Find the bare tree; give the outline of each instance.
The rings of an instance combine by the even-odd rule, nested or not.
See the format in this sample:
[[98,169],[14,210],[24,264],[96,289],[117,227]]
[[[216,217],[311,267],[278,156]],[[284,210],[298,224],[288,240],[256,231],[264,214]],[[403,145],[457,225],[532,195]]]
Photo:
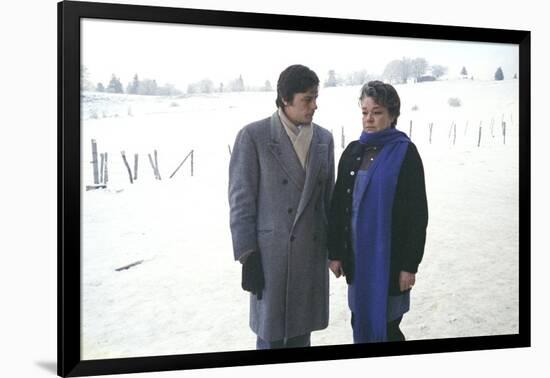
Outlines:
[[426,73],[428,66],[429,66],[427,60],[419,57],[411,61],[411,76],[418,80],[419,77]]
[[387,64],[382,75],[385,80],[390,82],[391,83],[398,83],[402,80],[402,76],[403,68],[402,69],[403,62],[400,60],[393,60]]
[[329,70],[328,75],[328,77],[324,84],[325,87],[333,87],[337,86],[338,82],[337,81],[335,70]]
[[446,74],[448,70],[448,68],[444,66],[440,65],[432,65],[431,67],[432,75],[437,78],[438,78]]

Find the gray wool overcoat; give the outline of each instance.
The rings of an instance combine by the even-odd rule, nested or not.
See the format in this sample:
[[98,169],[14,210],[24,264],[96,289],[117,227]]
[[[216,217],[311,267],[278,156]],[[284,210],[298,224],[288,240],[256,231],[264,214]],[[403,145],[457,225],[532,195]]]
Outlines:
[[329,288],[328,255],[326,243],[329,205],[334,183],[334,150],[332,134],[314,123],[307,168],[305,172],[276,112],[271,117],[245,126],[237,135],[231,157],[229,171],[230,224],[235,259],[239,259],[244,253],[254,250],[260,252],[265,279],[265,287],[261,301],[251,294],[250,307],[250,327],[258,336],[267,341],[281,340],[328,327],[329,307]]

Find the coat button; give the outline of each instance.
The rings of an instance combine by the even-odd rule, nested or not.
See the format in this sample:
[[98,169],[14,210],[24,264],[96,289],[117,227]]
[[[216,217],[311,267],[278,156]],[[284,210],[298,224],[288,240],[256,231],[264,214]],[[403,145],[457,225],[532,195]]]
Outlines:
[[373,161],[375,159],[372,157],[371,156],[370,161]]
[[353,172],[352,170],[350,173],[351,176],[354,176],[355,174],[354,170]]
[[346,208],[345,211],[346,214],[349,214],[349,208]]
[[356,160],[359,161],[361,160],[361,157],[357,157]]
[[295,236],[293,235],[291,235],[290,240],[292,243],[295,239]]
[[349,187],[347,190],[348,195],[349,194],[351,193],[351,189]]
[[288,180],[287,179],[283,179],[282,182],[283,186],[284,185],[288,184]]
[[290,215],[293,211],[293,209],[291,208],[290,209],[289,207],[288,212]]

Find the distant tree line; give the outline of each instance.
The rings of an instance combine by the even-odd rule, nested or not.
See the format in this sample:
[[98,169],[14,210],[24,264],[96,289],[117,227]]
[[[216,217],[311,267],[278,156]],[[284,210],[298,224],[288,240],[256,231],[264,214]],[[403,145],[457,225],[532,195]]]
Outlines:
[[[385,67],[382,75],[374,75],[370,74],[365,70],[356,71],[346,75],[339,74],[333,69],[329,70],[324,85],[326,87],[333,87],[347,85],[360,85],[372,80],[379,79],[394,84],[399,84],[406,83],[412,80],[413,82],[432,81],[438,80],[448,72],[448,68],[440,64],[429,65],[426,59],[420,57],[415,59],[404,57],[402,59],[390,61]],[[504,75],[502,70],[499,66],[494,75],[494,80],[504,80]],[[473,76],[468,77],[468,72],[464,65],[460,71],[461,78],[468,78],[473,80]],[[515,74],[513,79],[517,79],[517,74]]]
[[170,83],[160,87],[154,79],[144,79],[140,80],[137,74],[135,74],[132,82],[128,83],[125,91],[119,78],[114,73],[106,88],[101,82],[97,84],[95,89],[97,92],[118,93],[122,93],[153,96],[166,96],[183,94],[183,93]]
[[121,79],[114,74],[113,73],[107,86],[100,82],[94,85],[89,79],[89,72],[86,66],[82,65],[80,72],[81,90],[86,91],[92,91],[110,93],[121,93],[155,96],[164,96],[179,95],[183,93],[173,85],[168,83],[160,87],[154,79],[139,79],[138,75],[135,74],[132,81],[128,83],[125,91]]
[[[406,83],[411,80],[415,82],[438,80],[448,72],[448,68],[439,64],[429,65],[426,59],[420,57],[416,58],[402,57],[404,58],[390,61],[385,67],[381,75],[372,75],[364,69],[345,74],[339,74],[333,69],[329,70],[323,86],[330,87],[353,85],[361,85],[371,80],[380,79],[395,84]],[[125,90],[119,78],[114,73],[106,87],[101,82],[94,86],[90,81],[88,69],[82,65],[80,70],[81,90],[111,93],[123,93],[141,95],[162,96],[180,95],[184,93],[171,84],[158,85],[155,79],[139,79],[138,74],[135,74],[132,81],[128,83]],[[234,79],[226,83],[215,84],[211,79],[207,78],[188,84],[186,93],[189,94],[255,91],[274,91],[271,81],[267,80],[260,86],[246,86],[242,74]],[[499,66],[494,75],[494,80],[504,80],[503,70]],[[468,74],[466,67],[462,67],[460,74],[463,78],[467,78]],[[514,79],[518,78],[516,73]]]
[[219,83],[217,86],[211,79],[205,78],[196,82],[190,83],[187,88],[187,93],[192,94],[205,93],[203,94],[214,93],[235,92],[258,91],[273,91],[272,83],[268,80],[265,81],[264,85],[260,86],[247,86],[241,74],[238,78],[233,79],[226,83]]
[[425,58],[419,58],[413,59],[405,57],[399,60],[394,60],[389,62],[381,75],[374,75],[369,73],[365,70],[355,71],[346,75],[339,75],[333,70],[329,70],[327,78],[323,85],[326,87],[333,87],[343,85],[360,85],[371,80],[380,79],[392,83],[406,83],[412,78],[415,82],[429,80],[436,80],[447,73],[447,67],[440,65],[434,65],[430,66]]
[[[110,80],[106,86],[100,82],[94,86],[89,80],[89,74],[86,66],[81,66],[81,90],[111,93],[121,93],[141,95],[160,96],[180,95],[184,93],[171,84],[167,84],[160,87],[154,79],[140,79],[137,73],[135,74],[132,81],[124,88],[120,78],[113,74]],[[217,86],[210,78],[205,78],[189,84],[186,93],[191,94],[225,92],[264,91],[273,91],[272,83],[267,79],[262,86],[246,86],[242,74],[227,83],[219,83]]]

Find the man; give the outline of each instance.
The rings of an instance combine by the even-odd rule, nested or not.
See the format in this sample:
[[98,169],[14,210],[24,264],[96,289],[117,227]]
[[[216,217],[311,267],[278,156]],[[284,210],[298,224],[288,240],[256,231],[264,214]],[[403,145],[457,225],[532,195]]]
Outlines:
[[229,168],[229,189],[230,221],[235,259],[243,264],[242,287],[251,292],[250,309],[250,326],[257,336],[256,349],[265,349],[310,346],[310,332],[326,328],[328,324],[328,255],[326,245],[327,214],[334,182],[334,151],[332,133],[311,122],[317,106],[319,79],[313,71],[303,65],[292,65],[280,74],[277,86],[277,110],[272,116],[245,126],[236,137]]

